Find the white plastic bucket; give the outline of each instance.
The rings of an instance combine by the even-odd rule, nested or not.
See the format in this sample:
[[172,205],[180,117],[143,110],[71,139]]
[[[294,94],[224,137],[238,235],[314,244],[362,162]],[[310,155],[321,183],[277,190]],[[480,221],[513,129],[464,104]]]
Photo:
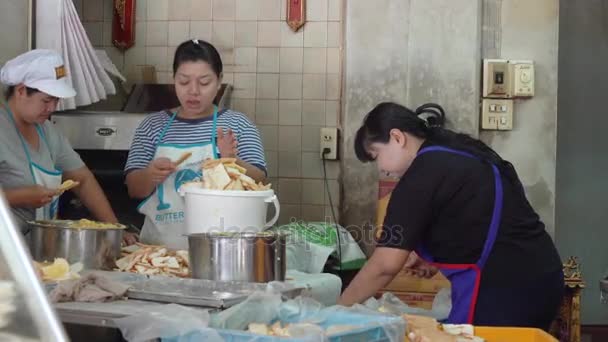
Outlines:
[[[258,232],[274,225],[278,219],[280,211],[280,205],[273,190],[258,191],[218,190],[209,190],[194,186],[183,185],[179,190],[180,195],[185,198],[185,212],[186,234],[217,232]],[[273,203],[275,210],[274,216],[270,221],[266,222],[268,203]]]

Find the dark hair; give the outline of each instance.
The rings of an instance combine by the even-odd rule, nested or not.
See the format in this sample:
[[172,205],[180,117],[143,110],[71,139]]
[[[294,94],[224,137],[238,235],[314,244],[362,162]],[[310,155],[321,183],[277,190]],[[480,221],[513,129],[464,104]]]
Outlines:
[[[8,100],[13,96],[15,92],[16,86],[9,86],[6,91],[5,94],[5,99]],[[35,93],[39,92],[39,90],[34,88],[26,87],[26,94],[29,96]]]
[[186,62],[192,62],[203,61],[209,64],[216,75],[219,78],[223,70],[223,64],[219,53],[213,45],[203,40],[195,40],[189,40],[182,43],[177,47],[174,57],[173,66],[173,73],[175,74],[180,65]]
[[[501,158],[496,152],[483,142],[466,134],[455,132],[444,128],[445,120],[445,113],[441,106],[434,104],[424,104],[414,111],[395,103],[387,102],[378,105],[365,116],[362,127],[356,132],[355,143],[355,154],[360,161],[367,162],[375,160],[368,151],[370,143],[388,143],[390,139],[390,133],[391,129],[397,129],[422,139],[426,139],[435,144],[467,152],[484,161],[494,164],[507,179],[520,183],[514,168],[511,163]],[[430,115],[426,120],[421,117],[424,113]]]

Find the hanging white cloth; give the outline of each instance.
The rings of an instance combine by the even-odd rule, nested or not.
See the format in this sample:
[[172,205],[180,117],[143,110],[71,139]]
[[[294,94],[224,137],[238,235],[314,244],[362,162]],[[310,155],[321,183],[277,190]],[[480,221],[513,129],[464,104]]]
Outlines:
[[115,94],[116,90],[112,81],[101,62],[84,29],[72,0],[38,0],[36,6],[36,48],[52,49],[61,53],[68,73],[67,77],[78,94],[73,98],[60,100],[58,110],[74,109],[78,106],[85,106],[106,99],[108,95]]

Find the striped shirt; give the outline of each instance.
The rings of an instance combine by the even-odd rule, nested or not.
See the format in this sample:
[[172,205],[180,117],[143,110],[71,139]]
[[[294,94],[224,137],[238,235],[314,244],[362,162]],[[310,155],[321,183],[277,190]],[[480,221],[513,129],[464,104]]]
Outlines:
[[[125,168],[125,173],[135,170],[146,168],[153,159],[156,151],[157,143],[176,144],[195,144],[210,141],[212,137],[213,123],[212,117],[197,119],[184,119],[176,117],[165,134],[161,141],[157,141],[165,127],[169,122],[172,115],[168,110],[151,114],[143,120],[135,132]],[[266,164],[263,146],[257,128],[244,114],[227,109],[218,111],[217,122],[217,127],[226,130],[230,128],[234,133],[238,143],[238,158],[266,172]]]

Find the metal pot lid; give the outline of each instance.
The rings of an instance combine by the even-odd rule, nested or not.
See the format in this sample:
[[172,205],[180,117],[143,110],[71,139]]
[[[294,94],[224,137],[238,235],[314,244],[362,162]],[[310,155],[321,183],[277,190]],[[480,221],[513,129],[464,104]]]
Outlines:
[[127,228],[126,226],[118,223],[107,223],[83,219],[81,220],[42,220],[28,221],[27,223],[32,226],[45,228],[56,229],[67,229],[90,230],[123,230]]

